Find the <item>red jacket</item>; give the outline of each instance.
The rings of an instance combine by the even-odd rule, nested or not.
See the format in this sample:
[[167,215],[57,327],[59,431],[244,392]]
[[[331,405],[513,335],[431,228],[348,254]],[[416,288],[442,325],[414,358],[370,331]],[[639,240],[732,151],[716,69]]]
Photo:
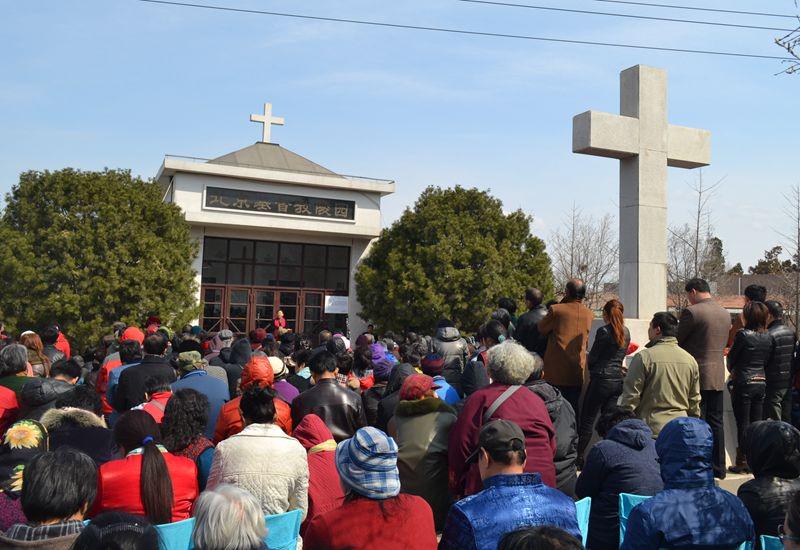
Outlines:
[[6,387],[0,386],[0,435],[4,434],[7,429],[16,421],[18,415],[19,409],[16,393],[12,390]]
[[[526,437],[527,462],[525,468],[526,473],[540,472],[543,483],[556,488],[555,468],[553,460],[556,450],[555,431],[545,405],[541,398],[526,387],[521,385],[492,415],[491,420],[502,419],[511,421],[519,425]],[[452,494],[459,498],[480,492],[482,485],[476,461],[467,467],[464,460],[477,448],[479,432],[484,423],[483,416],[485,412],[492,404],[509,386],[493,382],[469,396],[466,401],[464,407],[450,433],[448,454],[450,473],[450,489]]]
[[[137,454],[108,462],[99,467],[97,494],[91,516],[110,510],[118,510],[141,516],[146,515],[141,501],[140,478],[142,455]],[[191,517],[193,504],[198,495],[197,469],[193,460],[164,452],[162,455],[166,461],[173,487],[173,499],[172,522],[180,521]]]
[[303,539],[304,548],[316,550],[342,550],[354,548],[370,548],[375,547],[381,550],[435,550],[438,546],[431,507],[421,497],[405,494],[401,494],[396,497],[381,501],[360,497],[345,503],[340,507],[318,516],[311,521]]
[[312,413],[305,416],[295,428],[293,435],[308,452],[309,483],[308,490],[308,505],[306,518],[301,527],[301,534],[304,534],[311,520],[316,516],[337,508],[342,505],[344,495],[335,463],[335,449],[336,445],[331,432],[319,416]]
[[141,406],[141,409],[150,414],[158,424],[162,423],[166,406],[172,395],[172,391],[168,391],[164,392],[158,392],[152,395],[151,400]]
[[102,405],[103,414],[108,415],[114,411],[113,407],[107,402],[106,392],[108,388],[109,375],[112,370],[121,366],[122,362],[117,353],[115,358],[110,359],[102,365],[98,373],[95,385],[95,389],[98,394],[100,394]]

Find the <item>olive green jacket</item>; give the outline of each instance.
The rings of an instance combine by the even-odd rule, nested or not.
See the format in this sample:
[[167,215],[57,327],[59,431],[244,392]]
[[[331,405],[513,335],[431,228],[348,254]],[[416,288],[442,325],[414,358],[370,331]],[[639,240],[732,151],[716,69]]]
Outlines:
[[700,395],[699,368],[695,359],[687,352],[679,347],[675,337],[664,337],[649,343],[645,349],[632,358],[623,386],[623,391],[620,403],[622,407],[631,409],[652,429],[653,437],[657,437],[662,427],[675,418],[688,416],[700,417]]

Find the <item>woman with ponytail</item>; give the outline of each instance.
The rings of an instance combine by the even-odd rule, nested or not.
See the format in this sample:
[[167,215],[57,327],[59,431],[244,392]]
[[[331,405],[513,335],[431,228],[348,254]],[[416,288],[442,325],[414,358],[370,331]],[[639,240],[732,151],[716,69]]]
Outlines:
[[154,524],[162,524],[189,519],[193,504],[198,495],[197,467],[191,459],[170,454],[161,444],[160,428],[151,415],[141,410],[131,410],[122,415],[114,426],[115,439],[125,457],[105,463],[99,469],[98,493],[92,515],[111,510],[122,511],[146,517]]
[[607,302],[603,309],[603,319],[606,324],[598,329],[587,361],[590,379],[581,410],[579,424],[578,465],[583,466],[584,453],[592,436],[596,419],[599,412],[604,414],[616,405],[623,388],[623,381],[625,373],[623,363],[630,341],[630,334],[624,323],[624,307],[620,301],[613,299]]

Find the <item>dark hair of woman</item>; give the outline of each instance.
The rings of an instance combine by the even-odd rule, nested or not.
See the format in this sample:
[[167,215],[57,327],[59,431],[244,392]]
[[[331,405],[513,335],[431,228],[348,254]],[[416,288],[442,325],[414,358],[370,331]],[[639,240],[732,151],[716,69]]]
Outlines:
[[580,540],[577,539],[565,531],[557,527],[551,526],[542,526],[524,528],[507,534],[502,538],[498,546],[498,550],[582,550],[583,546]]
[[38,523],[55,520],[63,521],[73,518],[76,514],[89,510],[95,498],[97,489],[97,468],[93,460],[83,453],[68,447],[62,447],[53,452],[43,453],[34,457],[24,469],[21,497],[22,508],[28,521]]
[[122,512],[111,511],[100,514],[92,519],[73,543],[72,550],[159,550],[159,536],[157,531],[150,521],[146,518]]
[[612,328],[614,338],[620,348],[625,347],[624,312],[624,306],[619,300],[611,299],[603,306],[603,312],[607,317]]
[[490,340],[496,344],[503,342],[507,337],[507,330],[503,323],[493,318],[482,326],[479,335],[481,338]]
[[768,308],[764,303],[760,302],[751,301],[744,306],[743,312],[745,323],[745,328],[751,330],[758,332],[765,332],[767,329]]
[[168,401],[164,411],[164,415],[161,426],[163,445],[171,452],[179,451],[185,448],[204,433],[209,417],[209,401],[205,395],[193,389],[187,388],[176,391]]
[[[339,370],[339,374],[346,375],[350,373],[353,369],[353,357],[349,353],[345,352],[336,355],[336,363]],[[359,375],[357,372],[353,373],[360,377],[359,378],[363,377],[366,373]]]
[[173,490],[170,474],[166,462],[158,445],[161,441],[161,433],[158,425],[150,414],[142,410],[130,410],[122,415],[114,426],[114,435],[116,441],[126,453],[142,447],[143,451],[140,475],[140,488],[142,504],[147,516],[153,523],[158,524],[170,523],[172,518]]
[[273,389],[267,386],[260,387],[257,385],[253,385],[244,390],[240,403],[240,407],[244,418],[247,423],[253,423],[260,424],[273,423],[275,419],[276,411],[274,400],[277,394]]
[[353,370],[356,375],[360,377],[363,377],[366,371],[373,368],[372,361],[372,351],[370,347],[358,347],[354,350],[353,359]]
[[638,418],[636,414],[631,410],[623,408],[619,406],[614,406],[601,415],[597,422],[596,429],[598,433],[604,439],[614,426],[623,421]]

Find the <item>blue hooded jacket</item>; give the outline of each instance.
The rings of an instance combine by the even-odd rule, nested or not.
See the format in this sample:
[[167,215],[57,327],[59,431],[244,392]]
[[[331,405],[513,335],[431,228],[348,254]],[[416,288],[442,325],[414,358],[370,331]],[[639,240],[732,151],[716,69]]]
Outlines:
[[670,421],[662,430],[656,442],[656,448],[660,461],[664,490],[633,509],[629,518],[626,535],[622,545],[622,550],[688,547],[699,548],[737,548],[742,542],[754,540],[753,523],[743,503],[734,495],[715,486],[712,468],[712,435],[708,424],[698,418],[682,417]]
[[583,469],[577,481],[576,492],[579,498],[592,497],[588,542],[587,547],[592,549],[619,548],[619,493],[627,493],[652,496],[662,490],[663,486],[652,432],[645,422],[639,419],[630,419],[617,423],[608,433],[605,439],[595,444],[588,455]]

